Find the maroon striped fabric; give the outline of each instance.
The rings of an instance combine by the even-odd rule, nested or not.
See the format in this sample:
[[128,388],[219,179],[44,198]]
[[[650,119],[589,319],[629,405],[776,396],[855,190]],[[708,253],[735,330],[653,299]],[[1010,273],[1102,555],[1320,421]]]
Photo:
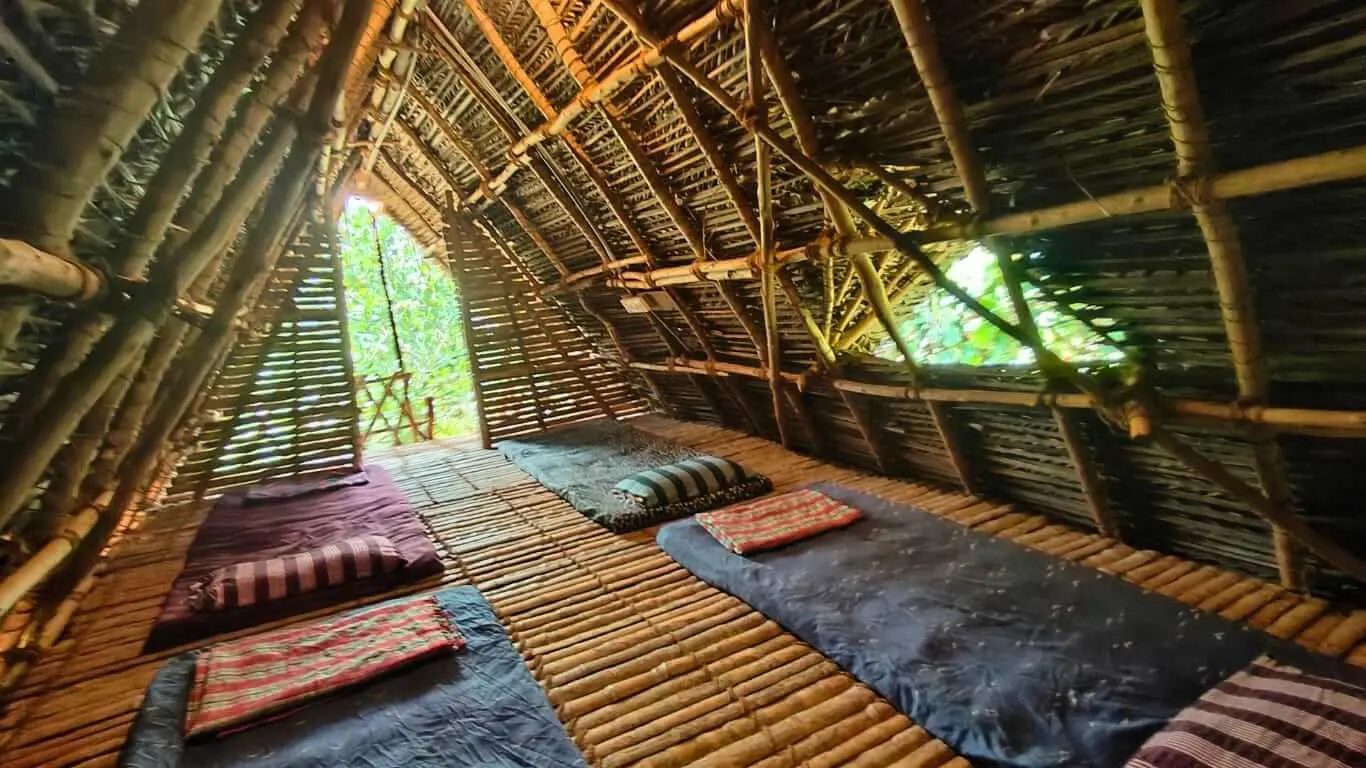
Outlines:
[[1333,679],[1316,676],[1262,657],[1215,687],[1174,718],[1130,759],[1125,768],[1356,768],[1366,765],[1366,689]]
[[368,535],[349,538],[301,553],[226,566],[212,571],[193,587],[190,600],[195,610],[210,611],[250,606],[361,580],[398,570],[407,565],[407,560],[388,538]]

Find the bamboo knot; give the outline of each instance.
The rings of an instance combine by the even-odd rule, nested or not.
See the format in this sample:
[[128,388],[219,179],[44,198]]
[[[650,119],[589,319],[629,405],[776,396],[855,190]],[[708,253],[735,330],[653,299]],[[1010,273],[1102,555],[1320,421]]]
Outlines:
[[1216,196],[1213,189],[1213,179],[1206,175],[1183,176],[1168,181],[1171,197],[1170,207],[1175,210],[1191,210],[1205,206],[1215,200]]
[[717,3],[715,11],[717,20],[720,25],[726,25],[732,23],[737,23],[743,21],[744,15],[744,0],[721,0]]

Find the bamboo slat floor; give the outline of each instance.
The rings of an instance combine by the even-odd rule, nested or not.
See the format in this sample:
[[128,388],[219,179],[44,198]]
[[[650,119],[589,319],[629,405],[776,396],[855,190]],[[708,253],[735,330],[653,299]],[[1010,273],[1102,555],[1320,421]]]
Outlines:
[[[448,567],[444,576],[404,590],[429,589],[441,584],[474,583],[491,599],[578,745],[596,766],[683,766],[964,766],[965,761],[821,656],[740,602],[697,581],[654,547],[652,530],[620,537],[598,528],[496,453],[448,443],[407,447],[374,461],[388,466],[427,520]],[[204,511],[193,514],[155,518],[119,546],[100,582],[75,617],[67,638],[28,676],[0,718],[0,764],[7,766],[112,765],[147,681],[169,653],[145,657],[137,654]],[[1259,580],[1132,548],[985,500],[909,482],[876,477],[785,451],[767,441],[711,426],[648,416],[633,422],[644,429],[699,449],[740,460],[773,478],[779,491],[817,480],[830,480],[907,503],[1036,549],[1104,570],[1200,609],[1213,611],[1366,666],[1366,611],[1347,613]]]

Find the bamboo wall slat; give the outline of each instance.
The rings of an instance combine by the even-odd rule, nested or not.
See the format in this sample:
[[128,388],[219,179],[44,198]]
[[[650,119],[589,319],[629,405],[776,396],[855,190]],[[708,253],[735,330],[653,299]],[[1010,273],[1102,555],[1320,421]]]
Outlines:
[[202,430],[196,451],[184,460],[170,490],[171,497],[215,495],[269,478],[342,470],[358,465],[351,436],[357,415],[352,396],[353,374],[342,334],[346,332],[339,295],[345,288],[338,282],[333,253],[325,238],[305,232],[282,261],[265,300],[272,302],[275,319],[260,338],[242,337],[227,360],[210,395],[209,406],[220,411],[219,419]]

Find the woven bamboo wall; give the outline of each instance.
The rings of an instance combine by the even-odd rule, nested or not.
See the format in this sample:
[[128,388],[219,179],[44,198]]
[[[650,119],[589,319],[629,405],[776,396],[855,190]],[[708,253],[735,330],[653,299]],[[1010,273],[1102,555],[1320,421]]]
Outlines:
[[270,324],[262,332],[242,338],[225,363],[210,394],[209,405],[220,417],[202,431],[197,450],[183,462],[171,490],[172,494],[214,495],[266,479],[347,469],[358,464],[355,439],[358,416],[341,294],[344,289],[339,259],[328,238],[309,232],[303,234],[280,262],[265,301]]
[[620,418],[645,411],[641,396],[629,385],[622,369],[597,357],[583,333],[562,310],[537,296],[526,276],[496,244],[485,230],[463,217],[455,216],[447,233],[449,258],[461,289],[461,308],[486,444],[584,419],[606,416]]

